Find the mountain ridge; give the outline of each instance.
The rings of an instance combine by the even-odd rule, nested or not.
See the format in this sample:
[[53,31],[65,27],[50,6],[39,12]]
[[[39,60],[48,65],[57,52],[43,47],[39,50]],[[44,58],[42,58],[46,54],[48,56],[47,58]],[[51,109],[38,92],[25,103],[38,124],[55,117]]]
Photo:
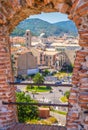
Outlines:
[[46,33],[47,36],[53,36],[64,35],[62,34],[67,33],[68,35],[72,34],[70,35],[77,35],[77,29],[75,25],[71,20],[59,22],[54,23],[50,23],[46,21],[36,18],[32,19],[25,19],[24,21],[20,22],[18,26],[16,26],[16,27],[11,34],[11,36],[22,36],[26,33],[24,32],[29,29],[32,33],[32,35],[34,35],[38,36],[42,33],[44,33],[42,32]]

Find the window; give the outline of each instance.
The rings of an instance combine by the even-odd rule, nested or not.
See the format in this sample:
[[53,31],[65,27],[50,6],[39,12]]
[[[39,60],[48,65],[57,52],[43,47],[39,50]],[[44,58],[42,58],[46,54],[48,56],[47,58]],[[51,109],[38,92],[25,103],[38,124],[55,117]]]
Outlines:
[[27,37],[29,34],[30,33],[27,33]]

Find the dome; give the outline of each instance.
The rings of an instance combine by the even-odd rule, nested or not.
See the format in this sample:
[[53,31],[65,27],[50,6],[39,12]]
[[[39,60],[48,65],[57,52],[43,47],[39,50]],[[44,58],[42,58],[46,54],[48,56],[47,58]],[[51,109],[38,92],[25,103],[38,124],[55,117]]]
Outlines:
[[41,33],[39,37],[42,38],[47,38],[47,35],[45,33]]
[[30,31],[28,28],[26,31]]

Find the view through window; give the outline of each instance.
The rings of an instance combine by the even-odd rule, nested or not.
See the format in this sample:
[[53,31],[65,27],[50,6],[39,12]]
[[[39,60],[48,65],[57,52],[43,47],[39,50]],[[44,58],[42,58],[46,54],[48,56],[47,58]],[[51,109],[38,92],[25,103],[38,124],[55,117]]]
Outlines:
[[[57,13],[43,13],[39,15],[30,16],[30,17],[19,23],[19,24],[13,31],[10,36],[12,65],[14,76],[14,81],[20,83],[26,83],[47,84],[52,84],[51,86],[43,85],[42,86],[36,85],[17,85],[16,88],[17,101],[20,102],[32,102],[54,104],[67,104],[70,92],[70,87],[68,87],[68,84],[72,85],[71,84],[72,80],[72,73],[74,65],[75,56],[76,54],[75,52],[80,48],[78,44],[78,35],[77,30],[75,25],[72,21],[68,19],[66,15],[59,13],[55,12]],[[65,125],[66,121],[66,116],[68,109],[67,107],[51,106],[47,107],[47,106],[38,107],[32,106],[19,106],[18,109],[18,113],[19,121],[22,122],[45,124],[50,124]],[[63,84],[67,85],[66,87],[62,86]]]

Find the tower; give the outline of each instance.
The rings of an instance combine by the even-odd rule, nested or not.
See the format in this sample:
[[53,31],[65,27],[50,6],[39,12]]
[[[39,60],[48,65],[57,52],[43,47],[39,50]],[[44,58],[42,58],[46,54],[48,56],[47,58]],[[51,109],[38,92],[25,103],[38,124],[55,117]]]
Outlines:
[[29,48],[31,47],[31,36],[32,38],[31,31],[30,30],[26,30],[25,36],[26,42],[26,47]]

